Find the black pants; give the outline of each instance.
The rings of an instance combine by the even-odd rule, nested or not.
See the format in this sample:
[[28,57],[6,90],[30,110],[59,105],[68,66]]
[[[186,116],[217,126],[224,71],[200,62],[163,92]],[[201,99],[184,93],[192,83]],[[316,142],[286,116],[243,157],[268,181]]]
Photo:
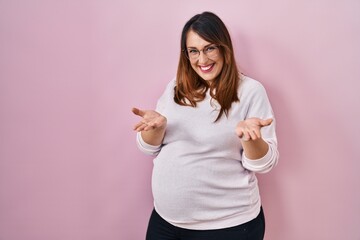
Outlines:
[[262,207],[259,215],[254,219],[246,223],[233,227],[221,229],[211,230],[191,230],[177,227],[172,225],[159,216],[159,215],[154,209],[150,218],[146,236],[146,240],[263,240],[265,231],[265,220],[264,215]]

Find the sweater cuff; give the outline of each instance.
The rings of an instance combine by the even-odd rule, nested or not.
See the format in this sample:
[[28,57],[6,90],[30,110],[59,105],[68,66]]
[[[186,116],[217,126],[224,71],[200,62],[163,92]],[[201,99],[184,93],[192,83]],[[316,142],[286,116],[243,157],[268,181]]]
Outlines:
[[254,172],[259,172],[263,173],[268,172],[273,164],[272,161],[273,156],[272,146],[271,144],[267,144],[269,145],[267,153],[261,158],[253,160],[246,157],[245,153],[242,154],[242,160],[244,168]]
[[151,145],[145,142],[142,137],[141,134],[141,132],[138,132],[137,135],[137,144],[140,150],[145,153],[152,155],[156,155],[160,150],[161,149],[161,145]]

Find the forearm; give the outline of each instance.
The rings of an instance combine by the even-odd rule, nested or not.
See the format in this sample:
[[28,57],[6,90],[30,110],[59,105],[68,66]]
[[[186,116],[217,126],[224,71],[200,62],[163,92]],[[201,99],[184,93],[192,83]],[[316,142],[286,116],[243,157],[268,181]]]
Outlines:
[[141,136],[144,142],[148,143],[147,144],[156,146],[162,144],[162,143],[165,133],[166,128],[160,128],[162,129],[155,128],[157,129],[154,129],[146,131],[141,131]]
[[242,144],[245,156],[249,159],[252,160],[256,160],[261,158],[265,156],[269,149],[268,143],[266,142],[261,138],[258,138],[260,139],[246,141],[242,141]]

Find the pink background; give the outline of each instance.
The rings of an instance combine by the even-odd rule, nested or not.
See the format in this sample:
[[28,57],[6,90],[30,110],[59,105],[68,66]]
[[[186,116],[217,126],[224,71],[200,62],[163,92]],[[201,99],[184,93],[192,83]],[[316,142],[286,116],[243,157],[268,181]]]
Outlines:
[[59,1],[53,0],[0,0],[0,240],[135,240],[144,239],[148,218],[152,208],[150,182],[152,159],[137,150],[132,127],[138,119],[130,113],[131,107],[153,108],[166,83],[175,76],[179,51],[180,32],[185,22],[195,14],[207,10],[214,11],[224,20],[232,35],[239,64],[247,75],[259,80],[265,85],[277,116],[279,145],[281,156],[279,164],[271,173],[259,176],[260,184],[267,221],[266,240],[302,240],[306,239],[327,240],[360,240],[360,173],[360,148],[358,139],[360,116],[359,98],[360,82],[360,4],[359,0],[269,1],[177,1],[155,0],[148,1],[70,0]]

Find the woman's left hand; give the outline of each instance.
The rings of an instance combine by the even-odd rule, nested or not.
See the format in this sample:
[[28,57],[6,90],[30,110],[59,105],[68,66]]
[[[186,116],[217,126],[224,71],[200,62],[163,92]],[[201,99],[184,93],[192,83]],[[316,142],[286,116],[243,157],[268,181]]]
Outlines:
[[269,125],[272,123],[273,119],[270,118],[265,120],[257,118],[250,118],[239,122],[236,127],[236,133],[242,141],[247,141],[260,139],[261,137],[261,128]]

